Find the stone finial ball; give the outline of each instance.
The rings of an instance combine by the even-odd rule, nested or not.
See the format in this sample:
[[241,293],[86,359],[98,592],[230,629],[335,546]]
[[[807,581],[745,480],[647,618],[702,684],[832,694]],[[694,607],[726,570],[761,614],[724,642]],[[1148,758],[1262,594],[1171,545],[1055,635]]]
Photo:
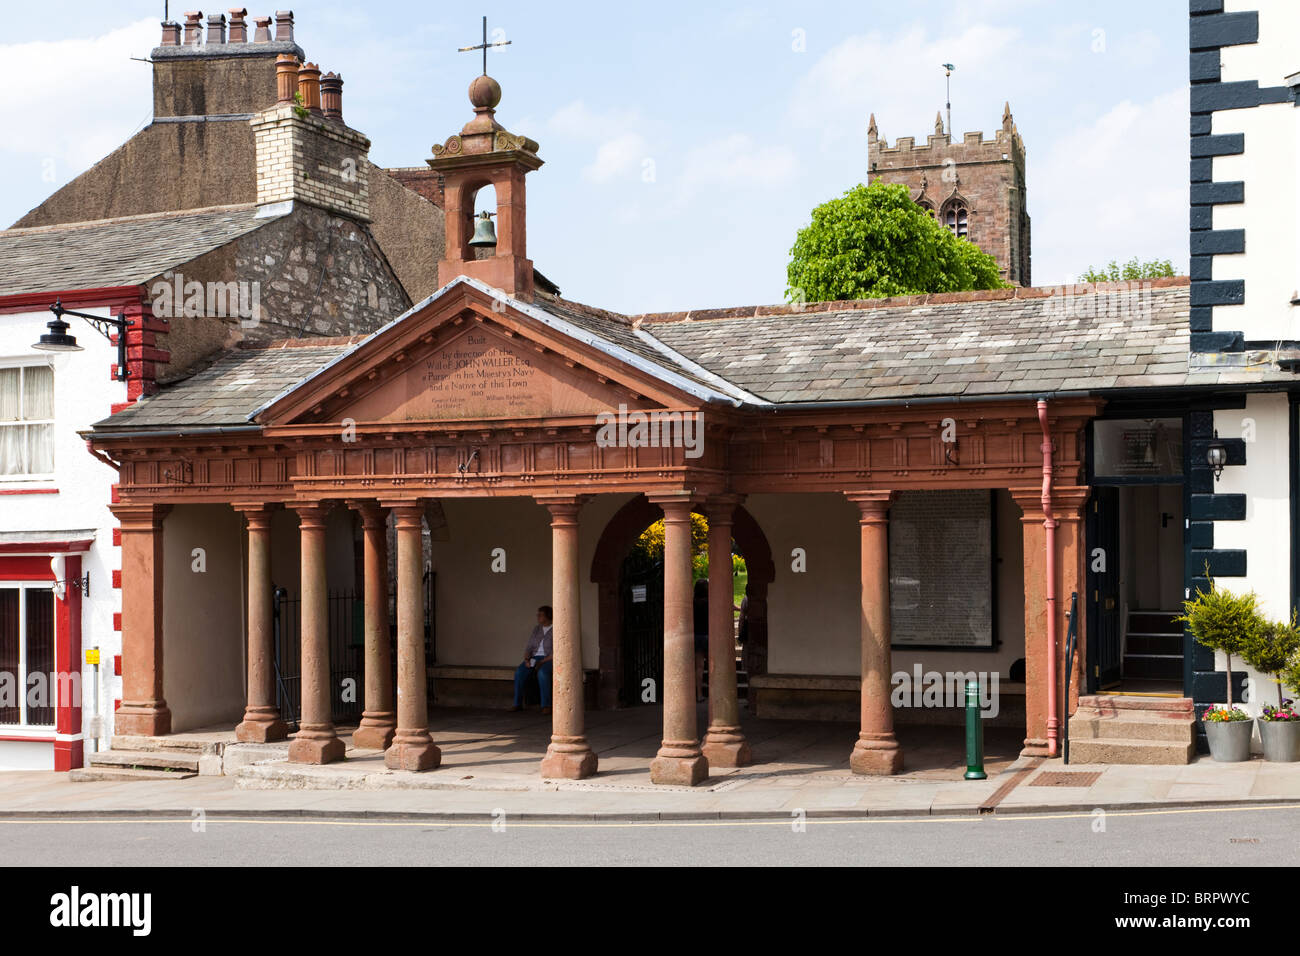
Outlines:
[[477,109],[494,109],[501,100],[501,88],[497,81],[486,75],[480,75],[473,80],[468,91],[471,104]]

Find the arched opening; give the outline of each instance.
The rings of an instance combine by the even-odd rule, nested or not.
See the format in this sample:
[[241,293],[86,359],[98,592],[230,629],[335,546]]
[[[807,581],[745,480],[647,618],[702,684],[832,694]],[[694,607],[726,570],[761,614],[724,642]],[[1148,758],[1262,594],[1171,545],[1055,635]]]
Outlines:
[[943,217],[943,225],[960,238],[967,238],[969,213],[964,201],[956,200],[951,202],[946,206]]
[[[489,213],[493,234],[499,236],[498,200],[495,186],[489,182],[477,188],[474,195],[469,233],[472,242],[476,229],[480,228],[480,215],[485,212]],[[482,259],[491,257],[497,254],[497,246],[470,245],[473,258]]]
[[[662,666],[662,564],[633,553],[638,540],[647,529],[662,518],[662,510],[641,494],[624,505],[609,521],[599,541],[592,561],[591,580],[598,585],[598,620],[600,659],[599,704],[603,710],[640,702],[638,681],[634,687],[628,678],[630,663],[640,670]],[[776,572],[769,544],[757,522],[743,507],[737,507],[733,520],[733,552],[744,558],[747,576],[744,592],[747,621],[743,659],[747,673],[765,673],[767,656],[767,593]],[[644,652],[642,660],[629,661],[629,652]]]

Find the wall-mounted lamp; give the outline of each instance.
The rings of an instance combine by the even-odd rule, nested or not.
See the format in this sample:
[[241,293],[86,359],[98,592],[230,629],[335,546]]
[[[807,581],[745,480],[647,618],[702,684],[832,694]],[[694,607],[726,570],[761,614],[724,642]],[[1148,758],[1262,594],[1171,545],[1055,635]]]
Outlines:
[[127,381],[126,342],[126,329],[132,325],[131,321],[123,318],[98,316],[64,309],[58,299],[49,309],[56,317],[47,324],[48,333],[42,335],[32,347],[39,350],[64,352],[84,350],[68,332],[70,325],[62,320],[63,315],[72,315],[83,318],[111,342],[115,333],[117,337],[117,380]]
[[1222,442],[1217,440],[1217,433],[1216,440],[1210,443],[1206,452],[1206,458],[1208,465],[1213,469],[1215,481],[1219,480],[1228,459],[1228,453],[1226,445]]
[[54,588],[56,596],[59,600],[63,600],[68,586],[78,591],[85,597],[89,597],[89,588],[90,576],[88,570],[81,578],[66,580],[66,564],[65,557],[61,554],[52,556],[50,562],[51,570],[55,579]]

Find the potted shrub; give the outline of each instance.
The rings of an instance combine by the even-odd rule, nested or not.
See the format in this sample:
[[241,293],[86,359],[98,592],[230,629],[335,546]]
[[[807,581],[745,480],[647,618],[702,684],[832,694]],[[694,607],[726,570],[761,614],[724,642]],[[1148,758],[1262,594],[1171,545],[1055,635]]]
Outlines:
[[1186,624],[1194,639],[1203,646],[1224,653],[1227,659],[1226,706],[1210,708],[1202,717],[1212,757],[1217,761],[1230,762],[1247,760],[1254,721],[1249,715],[1232,705],[1232,656],[1241,654],[1244,647],[1258,640],[1258,633],[1265,624],[1258,607],[1258,599],[1254,592],[1238,595],[1219,587],[1210,576],[1207,565],[1206,572],[1210,585],[1208,592],[1198,588],[1195,599],[1183,602],[1184,615],[1176,619]]
[[1268,622],[1249,635],[1243,645],[1242,654],[1247,663],[1263,674],[1269,675],[1277,685],[1278,706],[1266,705],[1259,719],[1260,736],[1265,759],[1277,762],[1300,762],[1300,715],[1283,695],[1284,672],[1300,650],[1300,633],[1294,610],[1290,623]]

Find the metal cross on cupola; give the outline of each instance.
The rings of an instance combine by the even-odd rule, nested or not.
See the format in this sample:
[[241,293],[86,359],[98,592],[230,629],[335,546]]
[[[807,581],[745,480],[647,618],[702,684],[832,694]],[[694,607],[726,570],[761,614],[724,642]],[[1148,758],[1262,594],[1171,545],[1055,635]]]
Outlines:
[[487,75],[486,65],[487,63],[487,52],[489,48],[499,47],[507,45],[511,45],[511,41],[507,40],[495,41],[491,43],[488,42],[487,25],[487,17],[483,15],[482,22],[482,43],[478,45],[468,46],[458,48],[458,52],[470,52],[478,50],[482,50],[483,60],[483,75]]

